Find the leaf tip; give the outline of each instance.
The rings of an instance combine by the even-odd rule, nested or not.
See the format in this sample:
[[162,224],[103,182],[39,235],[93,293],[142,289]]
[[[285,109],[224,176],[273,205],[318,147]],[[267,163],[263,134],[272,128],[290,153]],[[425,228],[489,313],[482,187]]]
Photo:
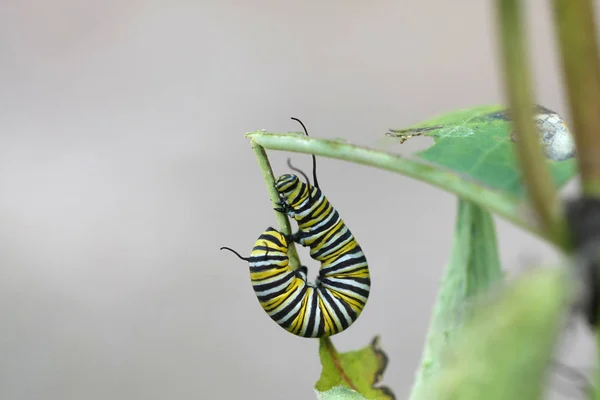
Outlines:
[[387,368],[389,362],[389,358],[382,348],[380,344],[380,336],[378,335],[373,338],[370,346],[377,359],[378,368],[375,373],[373,383],[373,387],[377,384],[382,380],[384,373]]

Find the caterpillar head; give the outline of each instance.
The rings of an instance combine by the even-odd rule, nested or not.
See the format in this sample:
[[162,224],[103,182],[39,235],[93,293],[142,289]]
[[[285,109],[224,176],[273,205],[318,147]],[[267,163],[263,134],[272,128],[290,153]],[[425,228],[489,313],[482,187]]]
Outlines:
[[297,175],[289,174],[285,174],[278,177],[275,182],[275,187],[283,203],[294,209],[302,203],[308,195],[308,186],[300,180]]
[[[312,187],[306,174],[301,170],[292,166],[290,158],[286,159],[288,167],[302,176],[306,181],[302,182],[297,175],[291,174],[285,174],[278,177],[275,182],[275,187],[279,195],[281,201],[278,205],[283,207],[274,208],[279,211],[284,212],[293,217],[293,211],[298,209],[307,198],[309,202],[313,202],[312,196],[313,188],[319,189],[316,172],[316,157],[312,153],[313,169],[313,182]],[[304,130],[305,135],[308,136],[307,129],[299,119],[292,117],[291,119],[300,123]]]

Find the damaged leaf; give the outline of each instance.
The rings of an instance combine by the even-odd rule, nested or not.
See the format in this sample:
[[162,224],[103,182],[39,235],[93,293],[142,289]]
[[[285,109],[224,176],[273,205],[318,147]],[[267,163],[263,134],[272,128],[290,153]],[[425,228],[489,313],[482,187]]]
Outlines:
[[395,397],[391,389],[385,386],[378,386],[382,378],[388,363],[388,358],[379,345],[379,338],[375,336],[371,344],[359,350],[342,353],[337,352],[328,338],[320,339],[319,353],[322,366],[322,370],[320,378],[314,386],[319,399],[337,400],[344,399],[361,399],[394,400]]
[[[391,130],[385,135],[399,139],[400,143],[417,136],[426,136],[434,138],[434,145],[413,155],[462,174],[467,178],[475,180],[487,186],[518,197],[523,197],[524,193],[514,144],[516,139],[512,127],[509,111],[501,106],[479,106],[442,115],[402,130]],[[540,133],[540,137],[554,183],[559,189],[576,174],[575,149],[574,141],[564,121],[557,113],[537,104],[534,110],[533,117]]]

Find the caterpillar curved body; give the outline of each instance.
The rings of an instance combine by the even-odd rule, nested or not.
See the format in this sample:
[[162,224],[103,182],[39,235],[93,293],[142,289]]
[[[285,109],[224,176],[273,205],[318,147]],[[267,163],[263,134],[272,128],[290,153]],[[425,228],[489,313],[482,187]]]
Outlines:
[[230,248],[222,247],[233,252],[240,258],[249,262],[250,275],[253,288],[261,306],[274,321],[289,332],[298,336],[309,338],[332,336],[348,328],[357,318],[366,303],[369,292],[369,278],[368,271],[358,265],[349,265],[343,261],[327,266],[322,265],[315,283],[307,282],[307,267],[303,266],[295,271],[289,264],[288,252],[288,241],[285,235],[270,227],[257,240],[249,258],[244,258]]
[[[301,174],[307,182],[303,182],[294,174],[285,174],[276,179],[275,187],[281,198],[275,210],[285,213],[298,222],[299,231],[291,235],[285,235],[270,227],[257,240],[250,256],[246,258],[229,248],[221,247],[233,252],[240,258],[249,262],[251,281],[256,295],[262,307],[273,320],[286,330],[296,335],[309,338],[332,336],[343,331],[355,322],[364,308],[369,296],[371,282],[366,258],[360,246],[340,216],[320,190],[316,176],[316,157],[312,155],[314,186],[310,184],[305,174],[288,164],[294,170]],[[315,283],[307,282],[307,267],[303,266],[296,270],[290,266],[287,251],[290,240],[309,247],[311,257],[322,263]],[[307,136],[306,127],[297,119],[292,117],[302,125]]]

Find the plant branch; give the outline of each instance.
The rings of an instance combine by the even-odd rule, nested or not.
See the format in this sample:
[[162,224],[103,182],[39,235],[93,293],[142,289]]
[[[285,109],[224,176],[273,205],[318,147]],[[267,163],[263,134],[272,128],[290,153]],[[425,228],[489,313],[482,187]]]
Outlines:
[[[260,145],[254,141],[250,142],[258,160],[259,165],[262,172],[273,207],[277,207],[276,203],[280,201],[279,195],[275,187],[274,180],[274,176],[265,149]],[[288,235],[292,233],[288,217],[281,212],[275,211],[276,219],[278,224],[279,230],[283,233]],[[294,269],[298,269],[301,265],[294,243],[288,243],[288,254],[290,261],[290,266]]]
[[577,158],[581,175],[583,193],[588,196],[600,198],[600,63],[598,54],[597,33],[594,19],[595,11],[591,0],[554,0],[554,16],[561,59],[563,75],[566,85],[566,92],[569,102],[570,112],[574,129],[574,137],[578,154]]
[[[594,7],[591,0],[554,0],[554,16],[558,45],[561,57],[562,73],[566,88],[572,122],[574,127],[574,135],[577,151],[577,159],[581,180],[583,196],[592,199],[600,199],[600,63],[599,59]],[[600,400],[600,391],[597,387],[592,397]],[[596,329],[596,342],[600,345],[600,330]],[[596,372],[595,382],[600,382],[600,372]]]
[[539,226],[527,223],[522,216],[523,210],[513,197],[485,188],[482,184],[463,179],[456,173],[449,170],[444,170],[434,165],[418,159],[408,159],[401,156],[333,140],[317,139],[296,134],[270,133],[262,131],[257,131],[245,134],[254,142],[268,149],[277,150],[282,150],[315,155],[361,164],[401,174],[430,184],[491,211],[505,219],[560,247],[562,243]]
[[533,120],[534,105],[525,48],[525,33],[523,27],[523,17],[521,11],[522,2],[518,0],[496,0],[501,53],[503,63],[507,94],[515,132],[517,138],[516,149],[526,189],[541,226],[548,234],[553,242],[559,244],[563,249],[568,247],[568,234],[556,190],[551,179],[545,160],[540,141],[539,133],[535,127]]

